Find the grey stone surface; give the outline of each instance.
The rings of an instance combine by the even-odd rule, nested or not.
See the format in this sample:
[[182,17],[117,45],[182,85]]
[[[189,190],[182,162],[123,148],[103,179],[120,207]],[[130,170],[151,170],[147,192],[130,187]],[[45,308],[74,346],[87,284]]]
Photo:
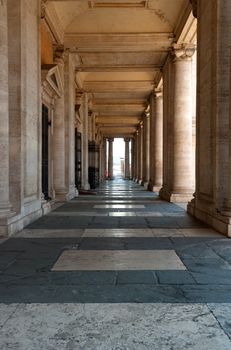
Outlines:
[[[67,349],[71,350],[78,349],[94,350],[98,349],[107,350],[125,349],[134,350],[161,350],[183,350],[187,349],[194,350],[215,350],[219,349],[229,350],[231,345],[229,338],[221,328],[219,324],[206,305],[141,304],[59,304],[21,304],[0,330],[0,345],[2,349],[32,350],[44,350],[53,349],[60,350]],[[0,304],[0,311],[6,306]]]
[[213,304],[209,304],[207,305],[210,310],[221,326],[225,332],[229,337],[231,340],[231,303],[219,304],[215,303]]

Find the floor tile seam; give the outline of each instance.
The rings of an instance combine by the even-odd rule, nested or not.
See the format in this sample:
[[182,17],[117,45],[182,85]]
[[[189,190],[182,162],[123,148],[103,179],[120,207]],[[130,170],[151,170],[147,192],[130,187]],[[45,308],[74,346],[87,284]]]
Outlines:
[[4,330],[3,329],[11,318],[15,315],[17,311],[21,306],[21,305],[20,303],[16,303],[16,307],[15,308],[7,318],[4,323],[0,326],[0,330]]
[[209,303],[206,303],[206,305],[209,311],[212,316],[216,321],[219,327],[229,340],[231,344],[231,334],[228,334],[230,333],[226,331],[225,328],[224,329],[221,323],[211,308],[210,309]]
[[203,243],[210,249],[220,258],[226,263],[224,264],[229,264],[230,266],[230,262],[228,261],[218,252],[211,246],[206,242]]
[[[155,282],[153,277],[153,282],[149,283],[143,282],[117,282],[117,277],[114,277],[112,282],[102,282],[104,283],[96,282],[89,282],[91,283],[81,281],[77,283],[78,282],[70,282],[64,281],[63,283],[59,282],[46,282],[46,287],[53,288],[51,289],[57,290],[58,287],[71,286],[79,287],[84,286],[96,286],[100,287],[107,286],[118,288],[121,286],[148,286],[152,287],[165,288],[169,287],[178,289],[184,293],[188,292],[181,288],[194,288],[193,291],[197,291],[196,286],[198,289],[198,291],[204,290],[209,291],[214,288],[218,287],[222,287],[224,289],[228,288],[230,291],[230,284],[210,284],[202,283],[198,284],[194,283],[171,283]],[[2,288],[6,289],[14,287],[15,288],[21,288],[25,287],[35,288],[38,286],[44,287],[44,280],[40,283],[15,283],[7,282],[1,285],[0,284],[0,289]],[[126,270],[121,270],[118,272],[129,272]],[[69,271],[62,271],[68,275]],[[160,270],[154,270],[154,272],[160,272]],[[107,269],[106,272],[110,272]],[[152,271],[150,270],[144,270],[147,271]],[[187,299],[190,300],[190,297]],[[87,271],[82,271],[85,272]],[[95,271],[90,271],[93,272]],[[117,271],[112,271],[115,272]],[[227,302],[222,302],[225,303]]]

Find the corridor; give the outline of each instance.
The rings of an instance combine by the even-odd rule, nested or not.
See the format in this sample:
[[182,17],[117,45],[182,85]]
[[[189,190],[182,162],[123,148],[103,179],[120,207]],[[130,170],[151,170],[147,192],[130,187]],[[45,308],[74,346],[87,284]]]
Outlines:
[[98,189],[82,195],[65,204],[57,204],[54,210],[33,223],[11,238],[1,240],[0,249],[0,348],[20,350],[62,350],[66,349],[107,350],[173,350],[218,350],[227,350],[231,348],[231,241],[188,215],[181,204],[173,204],[160,200],[154,193],[146,191],[143,187],[131,181],[118,179],[104,182]]

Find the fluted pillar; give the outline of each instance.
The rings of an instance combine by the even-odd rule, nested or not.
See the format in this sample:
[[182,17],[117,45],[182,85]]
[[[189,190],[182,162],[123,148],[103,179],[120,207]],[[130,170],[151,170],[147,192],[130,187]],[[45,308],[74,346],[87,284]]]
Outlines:
[[170,78],[174,80],[172,85],[173,87],[173,99],[171,127],[166,125],[168,129],[168,135],[164,134],[171,140],[164,140],[164,142],[168,142],[168,148],[165,150],[164,157],[167,150],[169,159],[164,170],[165,181],[161,190],[160,194],[163,198],[172,202],[186,202],[191,199],[194,191],[193,186],[193,167],[192,144],[192,117],[193,113],[192,108],[192,101],[193,97],[192,88],[192,56],[195,50],[193,46],[182,45],[180,46],[174,46],[172,53],[173,62],[172,65],[173,73]]
[[144,139],[145,145],[145,158],[144,156],[145,161],[144,168],[145,168],[144,181],[144,185],[147,189],[149,184],[150,178],[150,106],[149,106],[145,113],[145,131],[144,135],[145,135]]
[[130,138],[126,138],[124,139],[125,145],[125,179],[130,179],[130,164],[129,160],[130,160],[129,154],[129,150]]
[[135,138],[132,138],[131,141],[131,172],[130,177],[133,181],[135,177],[135,160],[136,162],[135,155]]
[[83,93],[82,112],[82,118],[83,116],[82,125],[83,125],[82,132],[82,171],[81,176],[82,174],[81,184],[81,188],[85,190],[91,189],[90,188],[88,176],[88,125],[89,119],[88,121],[89,116],[88,111],[88,97],[87,93]]
[[102,151],[102,179],[104,180],[106,179],[107,169],[107,142],[106,138],[103,138],[102,145],[103,143],[102,148],[103,146]]
[[230,165],[231,157],[231,90],[230,78],[231,56],[230,52],[231,34],[231,2],[228,0],[210,1],[204,0],[196,1],[192,0],[194,7],[194,13],[197,14],[197,104],[196,127],[196,188],[194,199],[188,204],[188,212],[231,238],[231,169]]
[[135,180],[138,184],[139,180],[139,152],[140,136],[140,131],[141,130],[137,129],[136,134],[135,152],[136,161],[135,164]]
[[109,138],[108,141],[109,145],[108,158],[108,179],[111,180],[113,179],[113,146],[114,138]]
[[[10,144],[9,139],[9,116],[8,89],[8,42],[7,19],[7,0],[3,0],[0,4],[0,43],[1,41],[0,50],[0,83],[1,81],[0,90],[0,131],[1,159],[0,182],[0,218],[10,215],[11,206],[9,196],[9,148]],[[1,228],[0,233],[1,235]]]
[[[64,201],[66,200],[67,190],[65,182],[65,111],[64,92],[61,97],[56,100],[54,110],[53,136],[53,158],[54,180],[54,184],[55,196],[56,200]],[[57,50],[56,55],[54,60],[58,67],[60,75],[63,84],[64,86],[64,66],[66,57],[65,56],[65,52],[62,50]]]
[[163,95],[162,90],[158,90],[153,93],[151,100],[151,147],[150,145],[151,153],[151,158],[150,170],[151,173],[150,178],[150,183],[149,187],[151,191],[155,192],[159,192],[162,186],[163,178]]
[[139,137],[140,135],[139,151],[138,155],[139,159],[139,184],[143,184],[143,166],[144,162],[143,158],[144,154],[143,149],[144,149],[143,145],[144,135],[143,137],[144,132],[143,125],[143,121],[140,125],[140,132]]

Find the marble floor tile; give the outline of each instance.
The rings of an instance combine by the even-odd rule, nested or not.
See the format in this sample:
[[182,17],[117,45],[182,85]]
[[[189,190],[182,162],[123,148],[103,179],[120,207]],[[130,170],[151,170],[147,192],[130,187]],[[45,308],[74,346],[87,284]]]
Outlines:
[[127,204],[129,205],[125,204],[106,204],[102,205],[94,205],[94,208],[97,209],[138,209],[145,208],[145,206],[143,205],[133,205]]
[[86,211],[82,212],[78,211],[68,211],[62,212],[58,211],[56,212],[52,212],[47,215],[50,216],[82,216],[108,216],[108,213],[99,212],[93,211]]
[[180,212],[180,211],[178,212],[165,212],[164,211],[163,216],[172,217],[187,217],[187,214],[184,212]]
[[66,349],[101,350],[225,350],[230,350],[231,346],[230,340],[206,305],[196,304],[179,305],[169,304],[74,304],[55,304],[21,304],[16,311],[0,330],[0,349],[29,350],[62,350]]
[[225,332],[229,337],[231,340],[231,304],[229,303],[225,303],[221,304],[217,303],[212,303],[214,304],[207,304],[208,307],[211,311],[214,316],[222,327]]
[[136,213],[134,212],[109,212],[109,216],[125,217],[127,216],[131,217],[132,216],[136,216]]
[[138,216],[149,217],[149,216],[156,217],[162,217],[163,215],[162,213],[156,212],[136,212],[137,217]]
[[86,229],[83,235],[83,237],[121,237],[119,238],[128,237],[153,237],[152,229],[101,229]]
[[[4,325],[11,316],[12,318],[13,312],[14,314],[18,306],[18,304],[13,304],[9,305],[5,304],[0,304],[0,328],[4,326]],[[1,345],[0,347],[1,349]]]
[[224,238],[224,236],[220,233],[210,228],[182,228],[178,230],[186,237],[211,237]]
[[67,271],[90,270],[142,270],[186,270],[186,268],[175,252],[172,250],[148,250],[144,251],[138,250],[109,250],[66,250],[61,255],[53,267],[51,271]]
[[159,228],[153,228],[152,231],[153,236],[156,237],[184,237],[183,233],[178,229]]
[[61,237],[65,238],[74,237],[80,237],[84,234],[84,229],[25,229],[16,234],[15,237],[28,238],[57,238]]

